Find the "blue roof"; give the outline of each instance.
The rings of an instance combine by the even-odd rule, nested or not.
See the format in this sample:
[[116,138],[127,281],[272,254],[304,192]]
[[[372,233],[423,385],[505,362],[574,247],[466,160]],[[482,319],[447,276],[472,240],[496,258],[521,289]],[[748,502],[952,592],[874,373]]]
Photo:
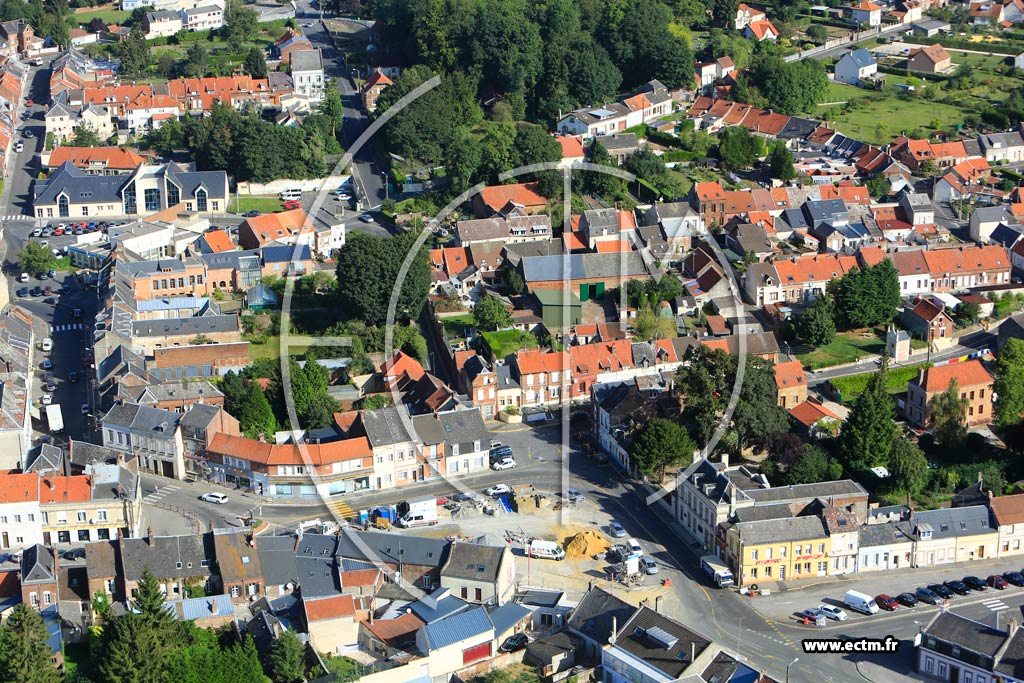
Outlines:
[[193,621],[219,615],[233,615],[233,607],[230,594],[217,595],[184,599],[165,603],[165,608],[176,618],[188,621]]
[[848,58],[852,60],[857,67],[861,68],[875,64],[876,62],[875,58],[864,48],[859,48],[850,52],[843,56],[840,61]]
[[181,308],[202,308],[208,303],[209,299],[205,297],[168,297],[137,301],[137,307],[139,311],[151,311]]
[[492,610],[489,615],[495,631],[495,636],[499,637],[508,631],[532,613],[531,609],[519,603],[513,602],[509,602]]
[[47,645],[50,649],[51,653],[56,654],[62,652],[62,643],[61,620],[56,605],[51,605],[43,610],[41,613],[48,636],[47,639]]
[[471,609],[423,626],[428,646],[432,650],[442,648],[472,637],[492,631],[494,627],[483,606]]
[[262,255],[265,263],[284,262],[299,260],[311,260],[311,253],[308,245],[294,246],[287,246],[267,246],[262,248]]
[[411,604],[410,608],[416,616],[427,623],[442,619],[465,608],[467,603],[449,594],[447,588],[438,588],[431,594],[431,598],[440,595],[445,596],[436,602],[436,606],[431,606],[422,598]]
[[273,290],[262,283],[257,284],[246,292],[246,299],[249,306],[265,304],[273,305],[279,303],[278,295]]

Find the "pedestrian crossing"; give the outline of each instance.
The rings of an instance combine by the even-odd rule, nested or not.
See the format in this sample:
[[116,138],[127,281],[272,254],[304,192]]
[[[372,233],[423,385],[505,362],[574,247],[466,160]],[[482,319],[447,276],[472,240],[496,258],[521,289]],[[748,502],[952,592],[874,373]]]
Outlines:
[[991,599],[981,602],[989,611],[997,612],[1005,610],[1010,608],[1004,602],[998,599]]
[[341,500],[331,500],[327,502],[328,509],[337,517],[341,519],[348,519],[356,517],[355,512],[348,504]]
[[69,323],[67,324],[55,325],[51,328],[53,333],[63,332],[67,332],[80,331],[85,329],[85,325],[82,323]]
[[33,221],[33,217],[22,214],[15,215],[10,215],[0,216],[0,222],[29,222]]
[[175,485],[167,485],[165,486],[158,486],[157,490],[147,495],[143,499],[144,502],[154,502],[159,501],[164,497],[169,494],[180,489],[180,487]]

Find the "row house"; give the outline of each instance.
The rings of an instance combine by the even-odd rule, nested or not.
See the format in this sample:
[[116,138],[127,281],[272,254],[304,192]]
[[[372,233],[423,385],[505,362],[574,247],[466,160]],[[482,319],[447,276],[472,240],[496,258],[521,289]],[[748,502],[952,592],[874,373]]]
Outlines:
[[957,292],[978,286],[1006,284],[1010,283],[1011,260],[1007,248],[998,244],[987,246],[962,246],[950,249],[934,249],[921,252],[930,273],[929,291],[934,293]]
[[984,158],[969,158],[946,169],[939,178],[935,180],[932,193],[932,198],[937,201],[948,202],[959,199],[968,199],[975,198],[986,203],[991,203],[994,199],[1003,197],[1003,193],[996,188],[990,172],[989,162]]
[[732,568],[740,586],[767,581],[790,581],[831,575],[829,571],[832,540],[823,519],[815,514],[805,516],[740,522],[728,525],[725,543],[725,559]]
[[1005,626],[1000,626],[998,619],[995,626],[946,610],[940,610],[921,631],[915,661],[916,672],[926,679],[949,681],[953,683],[1007,683],[1021,679],[1020,662],[1024,654],[1024,630],[1019,629],[1018,620],[1011,617]]
[[989,503],[989,507],[994,524],[998,529],[998,552],[1000,557],[1007,557],[1020,554],[1024,551],[1022,544],[1024,540],[1024,494],[1016,494],[992,497]]
[[439,412],[429,415],[421,415],[413,418],[413,425],[417,438],[417,447],[425,475],[432,473],[453,476],[480,473],[488,470],[490,464],[488,454],[490,447],[490,438],[479,408]]
[[638,125],[652,121],[671,113],[672,109],[672,98],[665,86],[656,80],[652,80],[630,95],[623,96],[616,102],[592,108],[575,110],[561,118],[557,124],[557,131],[564,135],[580,135],[589,138],[621,132]]
[[512,358],[513,375],[521,388],[523,398],[521,403],[522,407],[531,407],[562,403],[571,385],[571,358],[567,351],[549,352],[538,349],[518,350]]
[[937,169],[943,169],[951,167],[973,158],[979,158],[983,156],[981,146],[977,140],[964,140],[938,143],[934,143],[926,139],[916,140],[902,135],[894,139],[889,152],[899,161],[911,169],[916,171],[929,162]]
[[797,303],[808,303],[825,292],[826,286],[831,280],[841,278],[852,268],[858,266],[856,257],[836,254],[818,254],[791,259],[778,259],[772,262],[750,264],[742,277],[744,291],[749,301],[759,306],[780,302]]
[[0,527],[0,549],[6,550],[23,548],[43,542],[41,522],[40,495],[40,477],[36,472],[29,473],[8,473],[0,474]]
[[141,469],[170,478],[181,479],[185,477],[184,446],[179,423],[181,418],[180,413],[132,404],[120,404],[115,406],[101,418],[102,446],[138,460]]
[[506,364],[491,365],[473,350],[456,352],[455,357],[459,391],[469,397],[473,406],[479,409],[484,419],[495,419],[499,413],[509,408],[520,408],[522,403],[522,393],[520,385],[513,377],[511,367]]
[[104,105],[87,104],[79,106],[57,102],[47,110],[44,117],[47,137],[52,139],[58,144],[73,138],[75,129],[81,126],[95,133],[99,139],[106,140],[112,137],[116,132],[116,126],[114,118],[109,107]]
[[116,463],[92,463],[86,467],[86,474],[69,476],[44,476],[40,478],[40,517],[43,543],[47,545],[78,543],[114,539],[120,534],[137,535],[140,529],[142,509],[141,484],[137,464],[133,459]]
[[906,415],[911,424],[923,429],[931,428],[932,424],[932,408],[935,397],[948,391],[951,385],[955,382],[960,394],[960,398],[967,402],[965,418],[967,427],[991,422],[993,415],[993,379],[980,360],[974,359],[964,362],[943,365],[920,370],[919,376],[909,382],[907,388]]
[[[373,488],[374,463],[372,450],[366,437],[357,437],[324,443],[296,443],[276,444],[222,433],[215,435],[205,453],[211,481],[226,485],[232,485],[273,498],[302,500],[321,499],[331,495]],[[314,472],[319,476],[315,482],[311,477]]]
[[[549,216],[542,214],[522,214],[515,212],[505,215],[497,215],[487,218],[458,221],[455,228],[455,245],[467,247],[480,244],[517,244],[544,241],[551,239],[551,222]],[[518,202],[521,198],[513,197],[512,202]],[[500,198],[495,198],[495,203],[500,202]]]
[[[425,462],[417,448],[417,434],[411,417],[403,406],[390,406],[376,410],[369,410],[360,412],[360,421],[373,453],[373,480],[372,487],[376,490],[389,489],[427,479],[432,479],[444,473],[435,471],[439,464],[436,449],[431,453],[435,456]],[[443,442],[435,442],[428,445],[443,448]]]

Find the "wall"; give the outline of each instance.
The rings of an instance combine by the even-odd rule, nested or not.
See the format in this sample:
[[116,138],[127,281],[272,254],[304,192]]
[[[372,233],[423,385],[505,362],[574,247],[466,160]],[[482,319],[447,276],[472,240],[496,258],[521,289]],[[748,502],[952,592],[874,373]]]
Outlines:
[[272,181],[268,183],[238,182],[236,190],[238,195],[275,195],[287,189],[298,188],[305,192],[317,192],[323,187],[330,191],[350,180],[351,176],[347,175],[337,176],[336,182],[327,178],[319,178],[300,180],[283,179]]

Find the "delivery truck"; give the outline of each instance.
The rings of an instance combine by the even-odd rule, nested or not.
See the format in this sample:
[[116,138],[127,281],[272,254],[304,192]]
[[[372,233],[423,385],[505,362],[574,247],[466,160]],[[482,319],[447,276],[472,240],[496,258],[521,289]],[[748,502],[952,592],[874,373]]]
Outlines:
[[58,433],[63,431],[64,426],[60,404],[52,404],[45,406],[45,409],[50,433]]
[[398,518],[396,522],[398,526],[405,528],[417,526],[434,525],[438,524],[437,507],[437,499],[433,495],[404,501],[397,506]]
[[714,555],[706,555],[701,558],[701,568],[716,587],[721,588],[734,584],[734,577],[731,571],[723,561]]

